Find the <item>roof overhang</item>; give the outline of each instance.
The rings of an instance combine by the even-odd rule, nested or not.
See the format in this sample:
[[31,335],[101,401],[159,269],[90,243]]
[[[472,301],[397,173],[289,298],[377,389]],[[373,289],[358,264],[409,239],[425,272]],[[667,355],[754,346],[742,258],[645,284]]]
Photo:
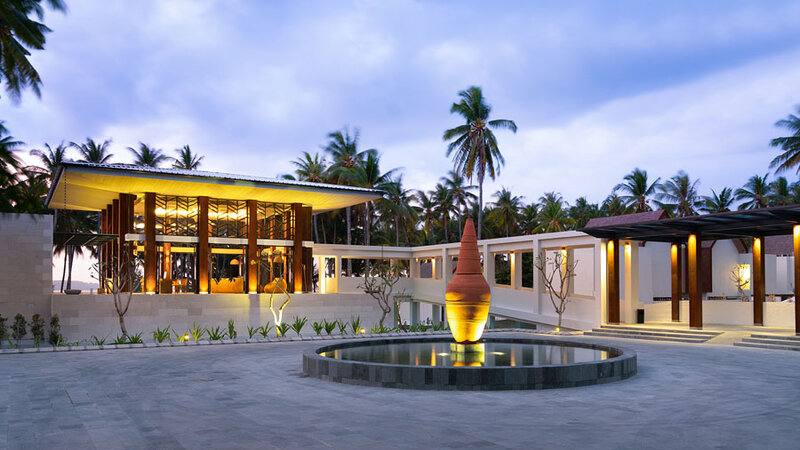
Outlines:
[[621,239],[668,242],[683,242],[693,233],[700,233],[703,240],[719,240],[792,234],[794,226],[800,224],[800,204],[768,208],[736,211],[627,224],[586,228],[579,230],[592,236],[605,239]]
[[279,203],[299,203],[312,207],[314,213],[323,212],[360,204],[382,197],[383,191],[336,185],[188,170],[153,168],[119,164],[98,164],[75,162],[65,162],[58,169],[46,200],[46,205],[52,209],[63,209],[97,211],[102,210],[122,193],[140,195],[150,191],[158,194],[196,197],[204,196],[234,200],[254,200]]

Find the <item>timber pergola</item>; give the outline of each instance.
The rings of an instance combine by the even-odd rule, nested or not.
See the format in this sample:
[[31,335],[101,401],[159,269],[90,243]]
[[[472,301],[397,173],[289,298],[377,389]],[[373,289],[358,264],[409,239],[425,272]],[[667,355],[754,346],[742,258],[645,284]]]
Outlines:
[[753,321],[755,325],[763,325],[763,303],[765,299],[764,240],[765,236],[792,235],[795,261],[794,270],[795,332],[800,335],[800,305],[797,300],[800,296],[800,227],[800,205],[783,206],[667,219],[623,223],[623,219],[616,222],[612,220],[593,226],[591,222],[581,231],[603,240],[606,251],[607,321],[611,323],[620,323],[619,254],[619,240],[628,240],[665,242],[671,244],[672,290],[672,320],[678,321],[682,271],[680,266],[679,246],[685,244],[687,248],[689,306],[689,324],[691,328],[703,328],[701,287],[702,273],[702,240],[753,239]]

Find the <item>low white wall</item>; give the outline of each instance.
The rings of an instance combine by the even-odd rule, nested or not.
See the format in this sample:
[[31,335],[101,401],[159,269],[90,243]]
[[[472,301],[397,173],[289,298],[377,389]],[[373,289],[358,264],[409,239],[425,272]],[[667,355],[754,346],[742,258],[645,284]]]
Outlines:
[[[703,325],[730,325],[753,326],[753,302],[727,301],[714,301],[705,300],[703,304]],[[771,327],[794,327],[794,303],[784,302],[764,302],[764,326]],[[671,302],[663,301],[644,305],[646,322],[671,322]],[[681,301],[680,316],[682,322],[688,322],[689,316],[689,301]]]
[[[227,320],[233,319],[240,336],[247,336],[247,326],[260,326],[266,323],[275,324],[269,308],[269,295],[255,294],[220,294],[142,295],[134,295],[125,320],[129,333],[142,332],[145,339],[152,339],[151,332],[158,327],[170,326],[179,331],[190,329],[194,323],[204,327],[227,327]],[[94,335],[99,337],[108,336],[113,337],[121,334],[118,320],[111,295],[71,295],[52,294],[52,313],[59,315],[64,336],[67,340],[87,339]],[[284,322],[291,322],[294,316],[307,317],[308,321],[303,334],[314,334],[310,324],[315,321],[329,320],[347,320],[358,315],[366,328],[379,321],[381,313],[375,300],[366,294],[292,294],[290,302],[283,311]],[[282,299],[275,296],[275,309]]]

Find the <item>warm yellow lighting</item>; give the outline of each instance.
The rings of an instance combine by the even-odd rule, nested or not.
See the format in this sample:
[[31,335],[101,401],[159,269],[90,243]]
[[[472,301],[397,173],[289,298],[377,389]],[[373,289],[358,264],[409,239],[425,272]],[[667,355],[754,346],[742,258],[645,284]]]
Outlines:
[[208,292],[206,291],[200,291],[199,294],[208,294]]
[[560,327],[556,327],[555,330],[556,332],[560,332],[560,330],[561,332]]
[[366,330],[363,328],[361,328],[360,332],[362,335],[365,334]]
[[750,264],[738,264],[737,268],[742,291],[743,290],[749,290],[751,287],[750,282],[751,284],[751,275]]
[[234,258],[230,263],[230,265],[239,265],[240,263],[238,259]]
[[190,339],[190,335],[188,333],[183,336],[184,343],[185,342],[186,342]]
[[800,238],[800,225],[794,225],[793,228],[793,234],[795,238],[795,239]]
[[153,291],[150,291],[146,292],[146,295],[155,295],[155,292]]
[[248,294],[257,294],[257,292],[253,291],[249,291]]

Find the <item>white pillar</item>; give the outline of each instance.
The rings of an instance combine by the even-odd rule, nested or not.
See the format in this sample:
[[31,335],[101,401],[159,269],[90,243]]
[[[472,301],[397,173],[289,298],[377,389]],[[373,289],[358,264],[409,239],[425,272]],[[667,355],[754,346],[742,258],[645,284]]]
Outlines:
[[518,251],[513,251],[509,254],[510,262],[511,284],[512,289],[518,289],[521,287],[522,279],[522,262],[521,253]]
[[489,250],[488,244],[483,244],[484,266],[484,274],[489,285],[491,287],[495,286],[495,265],[494,256]]
[[638,261],[639,247],[637,242],[626,242],[624,248],[624,303],[621,309],[621,320],[626,323],[636,323],[636,310],[639,306],[639,295],[638,276],[639,266]]
[[533,261],[534,267],[531,268],[533,271],[533,305],[534,312],[538,314],[542,314],[541,280],[541,276],[538,270],[535,266],[535,262],[539,255],[540,250],[538,238],[534,238],[532,243]]
[[336,255],[335,259],[333,283],[332,282],[331,291],[333,293],[339,293],[339,281],[341,276],[342,264],[342,259],[340,255]]
[[452,278],[452,259],[448,253],[448,249],[443,247],[442,252],[442,278],[446,286]]

